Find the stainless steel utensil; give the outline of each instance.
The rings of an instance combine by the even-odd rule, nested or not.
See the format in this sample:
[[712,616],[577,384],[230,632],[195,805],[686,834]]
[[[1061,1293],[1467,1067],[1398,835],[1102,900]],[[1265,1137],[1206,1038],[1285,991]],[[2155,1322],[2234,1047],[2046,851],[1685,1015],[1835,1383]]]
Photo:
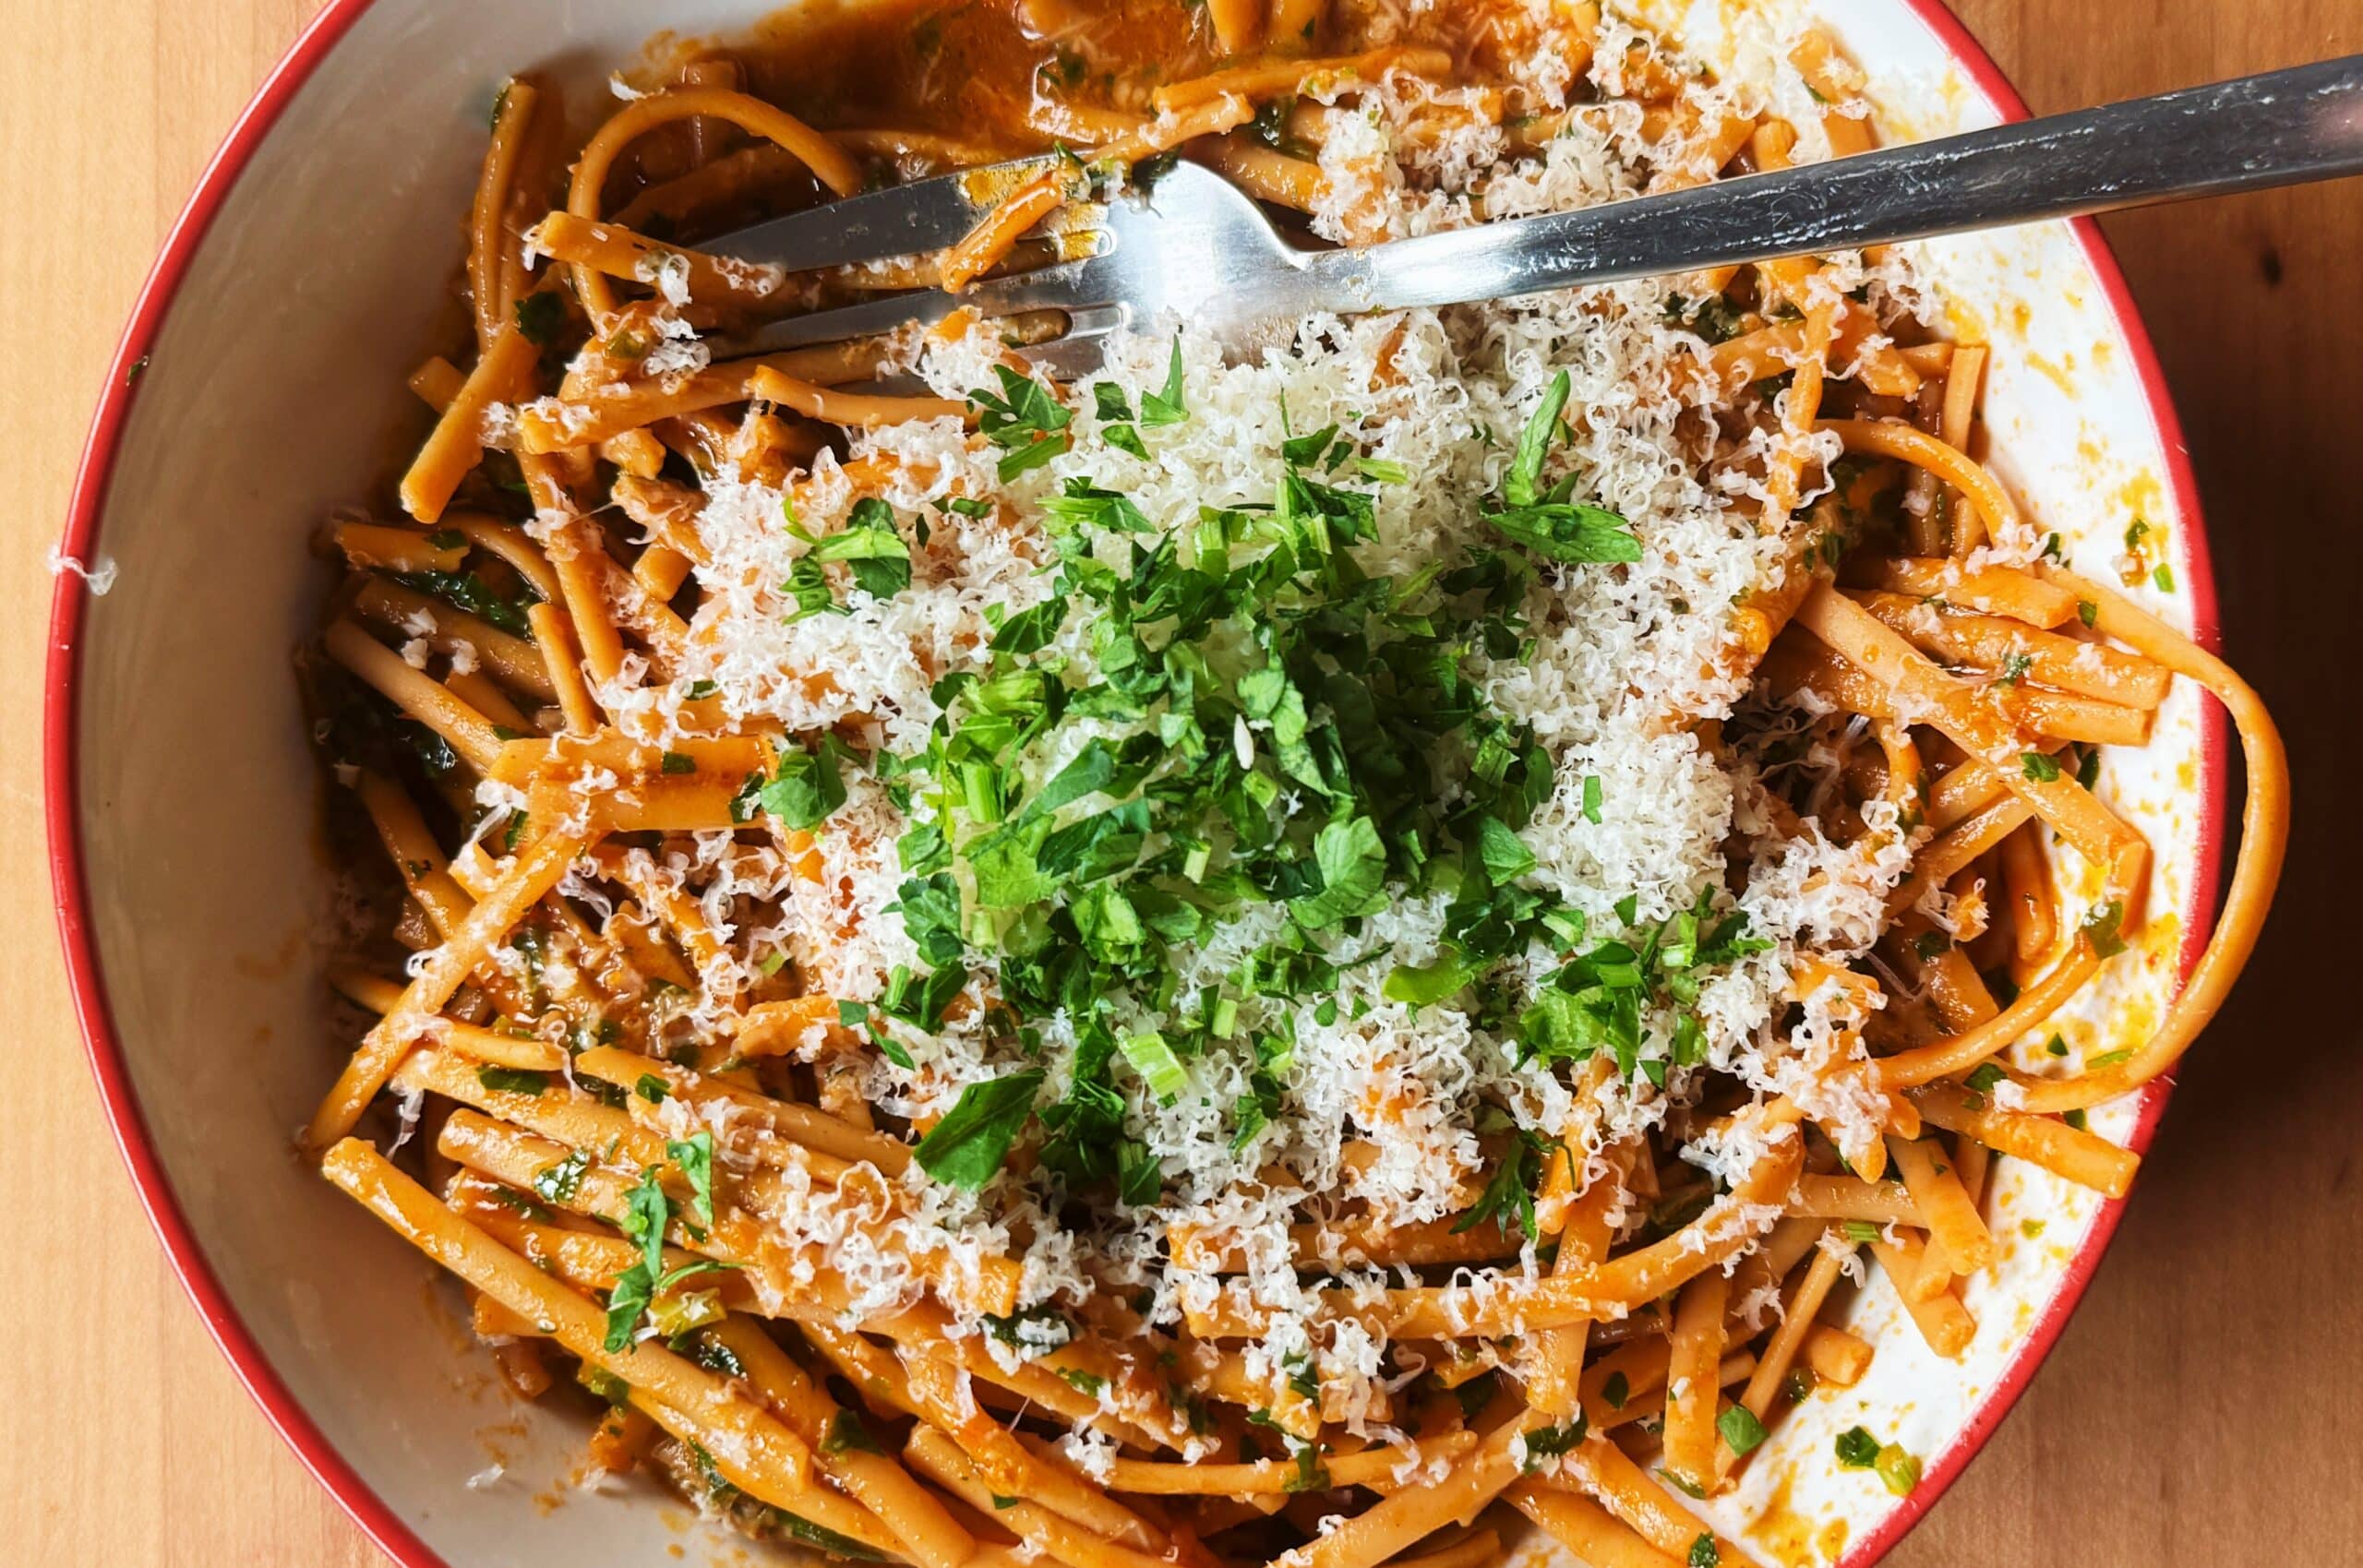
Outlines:
[[[2363,174],[2363,54],[1862,154],[1566,212],[1489,223],[1361,248],[1313,250],[1286,241],[1253,200],[1215,173],[1184,162],[1083,222],[1092,254],[981,281],[959,294],[919,289],[771,323],[728,345],[729,353],[756,353],[868,335],[970,305],[989,317],[1045,309],[1067,313],[1065,335],[1026,353],[1068,373],[1092,369],[1108,332],[1166,319],[1186,320],[1236,342],[1313,312],[1347,314],[1493,299]],[[931,252],[957,242],[1012,180],[972,170],[830,203],[725,235],[702,247],[752,262],[810,269]],[[1034,159],[1001,168],[1018,175],[1041,166]],[[1078,241],[1072,214],[1065,246]]]

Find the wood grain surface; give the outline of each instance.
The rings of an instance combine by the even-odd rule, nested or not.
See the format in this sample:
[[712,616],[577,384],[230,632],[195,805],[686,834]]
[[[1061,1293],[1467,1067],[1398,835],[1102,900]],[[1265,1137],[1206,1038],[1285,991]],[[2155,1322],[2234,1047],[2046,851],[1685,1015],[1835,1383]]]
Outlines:
[[[2030,1568],[2349,1562],[2363,1537],[2363,1490],[2353,1480],[2351,1409],[2363,1377],[2363,1214],[2356,1181],[2363,1090],[2353,931],[2363,846],[2342,787],[2357,777],[2351,640],[2363,592],[2363,181],[2122,217],[2107,224],[2156,341],[2189,433],[2214,540],[2228,650],[2280,712],[2296,770],[2297,831],[2278,910],[2249,973],[2194,1058],[2107,1264],[2045,1369],[1985,1455],[1889,1562]],[[153,252],[230,121],[314,6],[308,0],[0,0],[0,439],[21,463],[1,530],[0,724],[0,998],[9,1026],[0,1136],[0,1313],[14,1347],[0,1361],[0,1402],[21,1424],[0,1479],[0,1562],[361,1565],[382,1561],[264,1423],[207,1338],[147,1227],[99,1114],[58,962],[38,793],[42,630],[52,587],[44,565],[108,355]],[[2363,0],[1958,0],[1958,9],[2039,113],[2363,49]]]

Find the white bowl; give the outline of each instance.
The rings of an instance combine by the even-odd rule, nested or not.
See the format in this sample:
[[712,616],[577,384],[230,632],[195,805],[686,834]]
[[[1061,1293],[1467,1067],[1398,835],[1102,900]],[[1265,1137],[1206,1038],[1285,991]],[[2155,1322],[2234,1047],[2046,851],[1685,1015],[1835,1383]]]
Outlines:
[[[608,1497],[562,1493],[583,1435],[580,1422],[509,1400],[421,1260],[296,1163],[290,1143],[346,1048],[328,1033],[318,969],[331,913],[316,784],[289,658],[313,627],[326,582],[303,543],[326,510],[362,498],[420,419],[402,384],[442,309],[495,84],[526,66],[590,84],[638,48],[657,14],[635,0],[332,0],[266,83],[205,174],[138,302],[94,422],[64,539],[69,556],[120,569],[103,598],[63,575],[54,602],[45,742],[52,863],[70,975],[105,1107],[158,1232],[210,1329],[277,1428],[366,1532],[403,1564],[654,1561],[688,1529],[686,1510],[641,1488]],[[2166,533],[2179,592],[2153,598],[2205,642],[2214,638],[2213,590],[2191,474],[2147,336],[2095,228],[2049,225],[1929,246],[1931,275],[1997,346],[1987,405],[1997,467],[2092,570],[2105,570],[2132,510]],[[1973,1291],[1979,1340],[1959,1366],[1928,1358],[1877,1283],[1849,1309],[1881,1347],[1865,1387],[1791,1417],[1721,1517],[1771,1557],[1874,1562],[1960,1471],[2025,1385],[2094,1270],[2121,1209],[2021,1167],[1999,1185],[1996,1230],[2011,1245],[1997,1277]],[[2154,909],[2181,912],[2092,1004],[2097,1029],[2139,1031],[2201,947],[2216,880],[2225,745],[2220,720],[2178,691],[2146,757],[2114,768],[2107,786],[2159,848]],[[1887,136],[1926,136],[2022,116],[2022,103],[1958,23],[1935,0],[1829,0],[1817,7],[1870,75]],[[1829,1464],[1829,1434],[1860,1418],[1926,1457],[1919,1490],[1903,1501]],[[678,32],[727,32],[754,19],[746,0],[673,0],[661,19]],[[2101,1131],[2142,1147],[2165,1097],[2163,1086],[2094,1118]]]

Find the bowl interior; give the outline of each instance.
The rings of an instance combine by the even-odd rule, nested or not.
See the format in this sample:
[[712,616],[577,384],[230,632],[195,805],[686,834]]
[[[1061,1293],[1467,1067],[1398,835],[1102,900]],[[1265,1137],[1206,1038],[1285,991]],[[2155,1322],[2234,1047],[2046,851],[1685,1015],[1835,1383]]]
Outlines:
[[[186,1266],[201,1258],[214,1325],[305,1455],[398,1554],[524,1564],[658,1559],[690,1528],[685,1509],[631,1487],[595,1496],[572,1487],[581,1423],[509,1400],[466,1336],[458,1301],[414,1255],[295,1163],[289,1143],[347,1048],[328,1028],[318,970],[341,927],[290,658],[313,627],[326,581],[303,543],[329,509],[359,502],[424,430],[425,413],[402,387],[444,309],[491,98],[509,71],[532,66],[576,85],[580,105],[651,30],[651,11],[629,0],[530,0],[466,8],[420,0],[344,0],[315,25],[309,75],[283,80],[209,183],[219,210],[174,242],[182,275],[144,310],[126,358],[146,355],[111,456],[100,441],[75,522],[77,548],[119,564],[114,590],[81,607],[74,672],[51,744],[71,748],[74,791],[54,802],[62,844],[79,837],[80,897],[66,875],[70,948],[117,1119],[158,1178],[147,1185]],[[1995,1201],[2007,1259],[1969,1298],[1982,1331],[1961,1365],[1929,1359],[1879,1283],[1849,1309],[1882,1347],[1867,1382],[1789,1421],[1721,1515],[1770,1558],[1867,1561],[1959,1465],[2053,1335],[2114,1207],[2014,1165]],[[2184,592],[2166,612],[2189,626],[2204,557],[2143,379],[2148,351],[2083,238],[2060,225],[1931,245],[1929,268],[1958,323],[1997,345],[1987,401],[1996,466],[2087,570],[2105,571],[2133,516],[2166,532]],[[2107,786],[2159,848],[2154,908],[2179,911],[2210,895],[2213,755],[2222,749],[2188,692],[2177,694],[2149,755],[2113,770]],[[1912,0],[1859,0],[1828,8],[1841,40],[1870,70],[1887,136],[1925,136],[1992,122],[1999,111]],[[1930,1459],[1930,1479],[1910,1504],[1827,1464],[1830,1434],[1861,1419]],[[2153,1018],[2183,953],[2177,926],[2117,975],[2084,1025],[2107,1037]],[[743,3],[675,0],[661,19],[677,32],[728,32],[753,19]],[[2147,1130],[2143,1107],[2119,1106],[2094,1119],[2112,1136]],[[1704,6],[1691,31],[1715,58],[1718,7]]]

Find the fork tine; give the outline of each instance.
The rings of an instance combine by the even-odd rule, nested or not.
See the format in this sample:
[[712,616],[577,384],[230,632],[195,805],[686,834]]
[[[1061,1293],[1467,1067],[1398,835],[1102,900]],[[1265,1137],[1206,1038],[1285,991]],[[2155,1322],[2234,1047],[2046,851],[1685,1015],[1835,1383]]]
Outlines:
[[1072,310],[1115,302],[1113,285],[1122,280],[1123,264],[1111,253],[1051,265],[979,282],[959,297],[989,317],[1040,309]]
[[730,357],[774,353],[786,349],[882,334],[912,323],[931,324],[949,315],[963,300],[942,291],[925,290],[889,294],[851,305],[782,318],[719,342],[716,355]]
[[780,266],[795,270],[852,265],[937,250],[958,242],[1009,188],[1050,161],[1040,156],[968,170],[828,202],[701,242],[700,249],[750,263]]
[[1072,333],[1042,343],[1017,347],[1011,353],[1050,374],[1057,380],[1076,381],[1105,368],[1108,334],[1104,329]]
[[1075,310],[1112,304],[1111,285],[1121,279],[1109,256],[1063,263],[986,281],[957,296],[936,289],[891,293],[853,305],[783,318],[726,341],[722,349],[731,356],[778,352],[786,349],[884,333],[909,323],[933,323],[965,304],[990,319],[1038,310]]

